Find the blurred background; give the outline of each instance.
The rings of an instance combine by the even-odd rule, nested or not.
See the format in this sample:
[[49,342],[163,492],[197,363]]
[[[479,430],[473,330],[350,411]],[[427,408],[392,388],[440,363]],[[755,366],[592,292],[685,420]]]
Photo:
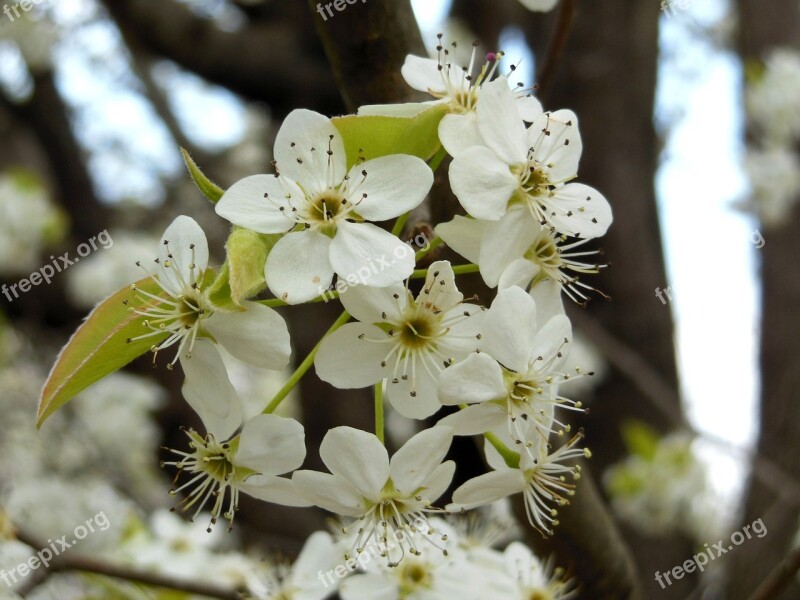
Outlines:
[[[336,116],[363,104],[412,98],[398,74],[404,55],[434,48],[438,31],[462,44],[467,62],[473,39],[485,51],[502,49],[516,68],[514,78],[535,89],[547,109],[571,108],[578,114],[584,145],[580,179],[607,195],[616,221],[601,243],[611,267],[590,283],[613,298],[568,309],[581,343],[571,360],[598,375],[564,391],[592,408],[575,423],[585,427],[593,459],[586,465],[636,564],[646,598],[745,599],[785,558],[795,556],[800,512],[800,273],[800,208],[800,4],[795,0],[615,0],[564,0],[553,13],[530,13],[516,0],[413,0],[415,20],[375,25],[391,0],[367,0],[323,24],[311,5],[293,0],[41,0],[26,12],[9,0],[0,18],[0,359],[0,533],[8,519],[45,539],[58,522],[74,524],[108,506],[113,533],[85,551],[116,554],[119,560],[156,570],[168,555],[181,573],[199,577],[215,564],[228,582],[245,576],[245,562],[278,550],[292,557],[312,531],[325,527],[324,514],[244,500],[234,535],[208,536],[165,511],[175,503],[167,493],[172,473],[159,469],[160,446],[183,447],[180,427],[198,424],[180,396],[180,378],[145,357],[93,387],[35,432],[35,407],[41,385],[59,349],[95,303],[142,276],[134,261],[153,259],[163,229],[180,213],[194,217],[208,234],[214,264],[222,264],[228,228],[186,176],[180,146],[223,188],[245,176],[270,171],[272,141],[284,116],[300,106]],[[333,425],[372,426],[370,390],[340,392],[311,375],[305,379],[285,411],[303,419],[309,439],[308,467],[320,467],[316,449],[325,431]],[[768,531],[715,561],[703,574],[693,573],[663,590],[653,577],[760,518]],[[324,304],[285,310],[298,358],[305,356],[338,313]],[[256,372],[228,356],[237,387],[257,414],[282,384],[283,373]],[[42,285],[11,293],[11,285],[103,233],[108,240]],[[26,583],[27,597],[56,598],[71,584],[68,575]],[[434,196],[422,228],[451,218],[455,199]],[[386,39],[384,52],[342,41],[350,30],[356,40],[373,26]],[[28,550],[16,541],[0,541],[0,565],[15,565]],[[391,442],[398,445],[414,433],[414,425],[389,415]],[[570,562],[563,543],[538,541],[541,550]],[[453,448],[483,468],[470,441]],[[799,598],[800,586],[793,582],[771,598]],[[491,298],[471,280],[483,303]]]

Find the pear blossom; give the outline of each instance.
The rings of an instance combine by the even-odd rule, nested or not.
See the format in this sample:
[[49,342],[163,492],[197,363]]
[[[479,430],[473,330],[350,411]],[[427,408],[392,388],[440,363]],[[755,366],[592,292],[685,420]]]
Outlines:
[[354,165],[348,172],[344,143],[337,129],[327,117],[308,110],[294,110],[285,120],[277,136],[274,150],[276,174],[248,176],[231,186],[216,205],[216,213],[233,223],[260,233],[271,234],[286,233],[272,248],[266,263],[265,274],[268,287],[278,298],[290,304],[302,303],[315,298],[330,287],[334,274],[343,279],[361,281],[358,270],[366,264],[378,264],[382,267],[373,271],[365,283],[378,287],[388,286],[406,279],[414,269],[414,253],[394,235],[367,221],[385,221],[399,216],[418,206],[429,192],[433,182],[433,172],[420,158],[401,154],[386,156]]
[[568,110],[545,113],[535,119],[530,128],[526,128],[504,76],[494,81],[484,85],[477,111],[477,126],[483,144],[473,146],[456,156],[451,165],[449,175],[452,190],[466,211],[475,218],[497,221],[503,218],[509,210],[518,205],[528,210],[534,219],[562,234],[576,237],[593,238],[604,235],[612,220],[610,208],[606,199],[590,186],[569,182],[576,177],[582,146],[575,114]]
[[[451,426],[457,435],[473,435],[505,427],[515,444],[538,448],[539,442],[546,442],[553,431],[561,434],[571,429],[556,418],[555,407],[562,406],[580,409],[580,405],[558,395],[558,384],[571,376],[561,371],[567,359],[572,337],[570,321],[564,314],[551,315],[546,321],[537,319],[536,301],[520,287],[512,287],[500,291],[483,320],[480,351],[446,370],[439,379],[438,394],[442,404],[455,406],[466,404],[471,406],[442,420],[442,424]],[[526,436],[534,434],[533,440]]]
[[[154,354],[176,344],[179,349],[169,367],[180,359],[184,361],[190,357],[199,339],[213,339],[237,358],[254,365],[274,369],[281,369],[287,365],[291,351],[288,329],[282,317],[272,309],[254,302],[244,302],[245,312],[225,312],[215,309],[204,291],[209,255],[207,240],[200,226],[190,217],[178,216],[166,230],[159,246],[159,257],[155,260],[156,272],[152,276],[168,298],[152,294],[134,286],[139,298],[147,302],[144,308],[129,307],[131,311],[143,317],[143,324],[152,331],[129,341],[168,334],[167,338],[152,347]],[[203,372],[196,372],[199,379],[205,379]]]
[[440,407],[436,392],[437,380],[445,366],[465,357],[477,348],[482,311],[480,306],[463,302],[463,296],[457,289],[451,265],[446,261],[437,261],[430,266],[423,288],[416,298],[401,284],[380,289],[359,285],[349,288],[339,296],[346,310],[361,322],[346,324],[324,340],[315,359],[316,370],[319,377],[338,388],[361,388],[388,378],[387,398],[399,413],[409,418],[422,419],[434,414]]
[[307,470],[295,471],[292,479],[308,500],[322,508],[355,521],[345,532],[353,532],[352,550],[359,555],[371,543],[387,544],[390,537],[398,543],[387,548],[386,557],[389,564],[398,565],[408,552],[418,556],[422,554],[420,539],[438,548],[437,531],[426,515],[434,510],[431,505],[447,490],[456,468],[453,461],[442,462],[452,442],[452,429],[445,427],[433,427],[415,435],[390,458],[385,447],[375,435],[348,427],[336,427],[327,432],[320,447],[320,457],[332,474]]
[[[476,73],[476,67],[478,63],[477,44],[473,46],[472,56],[467,67],[453,63],[448,48],[444,46],[441,33],[437,47],[437,59],[426,58],[410,55],[406,57],[401,73],[408,84],[416,90],[429,93],[438,100],[430,102],[393,105],[370,105],[359,108],[360,115],[374,115],[411,116],[435,106],[446,106],[448,113],[441,120],[438,131],[441,143],[451,156],[457,156],[471,146],[481,144],[476,118],[476,108],[480,105],[481,90],[494,76],[504,55],[502,52],[488,54],[485,62]],[[527,94],[520,83],[513,93],[509,90],[524,121],[532,122],[543,113],[542,104],[534,97]]]
[[494,470],[469,480],[454,491],[451,504],[446,505],[446,510],[453,512],[470,510],[522,492],[529,523],[544,535],[552,535],[552,528],[558,524],[556,506],[568,505],[570,497],[574,495],[574,485],[566,480],[566,475],[571,475],[575,481],[580,477],[581,466],[564,464],[572,459],[591,456],[588,449],[575,448],[583,436],[580,432],[562,446],[555,450],[542,437],[538,438],[533,453],[523,452],[515,456],[512,467],[487,440],[484,445],[487,461]]
[[791,146],[800,138],[800,116],[797,111],[795,99],[800,95],[800,53],[795,48],[779,47],[772,50],[766,59],[763,74],[747,85],[745,96],[745,104],[748,118],[758,133],[768,145]]
[[542,563],[531,551],[528,547],[519,542],[512,542],[505,550],[503,554],[504,564],[507,574],[516,584],[517,594],[510,596],[516,600],[544,599],[553,600],[566,600],[574,597],[573,591],[574,587],[571,582],[564,579],[564,573],[562,569],[554,568],[550,562]]
[[209,500],[213,498],[211,525],[215,524],[221,514],[232,526],[241,491],[262,500],[292,506],[307,506],[290,479],[278,476],[298,468],[305,458],[304,430],[302,425],[293,419],[267,414],[259,415],[243,423],[242,403],[228,377],[220,355],[208,340],[198,340],[192,356],[182,361],[186,376],[182,394],[202,420],[207,432],[204,437],[193,429],[185,430],[189,443],[189,451],[170,450],[179,459],[163,462],[161,466],[175,466],[178,470],[176,481],[182,472],[186,472],[190,480],[169,492],[173,496],[190,489],[179,505],[185,510],[197,505],[195,516],[201,512]]
[[456,216],[452,221],[436,226],[436,233],[452,248],[467,259],[478,265],[484,282],[490,287],[506,288],[511,286],[528,287],[547,279],[557,282],[566,295],[578,303],[585,304],[588,300],[584,290],[598,291],[578,278],[582,274],[596,274],[608,265],[586,262],[584,257],[596,255],[598,251],[574,251],[589,240],[570,240],[567,236],[554,233],[552,229],[541,225],[524,206],[513,206],[498,222]]

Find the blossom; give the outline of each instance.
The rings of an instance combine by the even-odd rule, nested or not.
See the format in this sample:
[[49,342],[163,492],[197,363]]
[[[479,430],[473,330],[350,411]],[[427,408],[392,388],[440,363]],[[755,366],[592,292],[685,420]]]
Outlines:
[[577,480],[580,475],[580,466],[563,464],[571,459],[591,456],[588,450],[575,447],[584,435],[579,433],[555,451],[542,437],[538,437],[533,451],[515,454],[510,466],[487,440],[485,447],[487,461],[494,470],[469,480],[454,491],[451,504],[447,505],[446,509],[453,512],[469,510],[518,493],[522,493],[529,523],[544,535],[552,535],[552,527],[558,525],[556,506],[569,505],[569,498],[574,495],[574,484],[567,482],[565,475],[570,475]]
[[366,264],[380,264],[382,268],[372,273],[366,283],[380,288],[403,281],[414,269],[414,253],[395,236],[366,221],[385,221],[399,216],[418,206],[426,196],[433,183],[433,172],[420,158],[402,154],[385,156],[354,165],[348,173],[344,143],[338,131],[328,118],[309,110],[295,110],[285,120],[277,136],[274,150],[276,175],[255,175],[239,181],[227,190],[216,206],[216,213],[235,224],[265,234],[287,233],[273,247],[266,262],[265,276],[268,287],[280,299],[291,304],[302,303],[318,296],[329,287],[335,274],[349,280],[358,276],[359,268]]
[[[161,240],[154,279],[167,297],[151,294],[134,286],[140,298],[148,303],[144,308],[130,307],[131,311],[144,318],[144,325],[152,331],[129,341],[168,334],[167,338],[152,347],[155,353],[177,344],[178,350],[170,366],[179,360],[189,359],[198,339],[210,338],[225,347],[233,356],[256,366],[277,369],[285,367],[288,363],[291,350],[288,330],[284,321],[276,311],[255,302],[244,302],[245,312],[225,312],[218,310],[212,305],[205,292],[209,253],[206,237],[199,225],[189,217],[179,215],[166,230]],[[203,380],[206,374],[197,371],[196,376]]]
[[[169,492],[173,496],[185,490],[191,490],[179,505],[185,510],[197,504],[195,517],[213,497],[211,525],[215,524],[221,514],[232,525],[238,505],[240,492],[268,501],[291,506],[307,506],[290,480],[278,476],[298,468],[305,458],[304,428],[295,420],[268,414],[259,415],[243,423],[242,403],[228,378],[220,355],[209,341],[199,340],[191,357],[181,361],[187,376],[182,390],[184,397],[200,417],[208,433],[204,437],[192,429],[184,430],[189,440],[189,451],[170,450],[180,458],[162,464],[176,467],[178,471],[177,479],[185,470],[190,480]],[[206,377],[199,377],[201,371]]]
[[444,427],[434,427],[418,433],[389,459],[386,448],[375,435],[348,427],[335,427],[326,434],[320,447],[320,457],[332,474],[307,470],[296,471],[292,479],[310,502],[333,513],[355,519],[351,529],[354,533],[353,550],[359,555],[369,543],[387,543],[390,537],[399,543],[387,552],[387,562],[397,565],[408,552],[415,555],[421,555],[419,539],[413,535],[419,533],[424,541],[436,545],[435,536],[437,531],[427,518],[433,503],[443,494],[451,482],[455,469],[454,461],[443,461],[452,441],[452,429]]
[[800,138],[800,116],[797,111],[795,99],[800,95],[800,53],[794,48],[781,47],[773,50],[766,59],[763,74],[747,86],[745,97],[747,115],[757,131],[767,142],[784,146],[790,146]]
[[436,382],[445,366],[466,356],[477,347],[482,312],[479,306],[463,302],[463,296],[456,287],[452,266],[444,260],[431,264],[423,287],[416,299],[401,284],[379,289],[358,285],[347,289],[340,297],[345,309],[361,322],[346,324],[324,340],[316,357],[315,364],[318,376],[338,388],[357,388],[371,385],[388,378],[387,397],[397,411],[406,417],[420,419],[431,416],[440,406],[436,393]]
[[[485,62],[476,74],[477,56],[477,45],[473,46],[472,56],[468,68],[451,62],[450,51],[443,45],[440,33],[437,48],[438,58],[434,59],[408,55],[401,70],[402,75],[408,84],[416,90],[429,93],[438,99],[432,102],[391,105],[373,105],[360,107],[359,114],[365,115],[376,114],[399,116],[411,116],[428,108],[439,105],[445,106],[448,112],[441,120],[438,131],[441,143],[451,156],[457,156],[471,146],[481,144],[476,119],[476,108],[480,105],[481,90],[492,78],[496,72],[503,56],[502,52],[488,54]],[[520,89],[521,83],[513,93],[509,90],[522,117],[528,122],[532,122],[543,113],[539,100]]]
[[454,158],[449,173],[452,190],[466,211],[475,218],[498,221],[516,204],[526,208],[534,219],[560,233],[576,237],[595,238],[605,233],[612,220],[609,204],[599,192],[583,184],[568,182],[575,178],[582,149],[576,116],[569,109],[545,113],[535,119],[530,128],[526,128],[505,78],[485,84],[477,110],[477,124],[483,145],[473,146]]
[[518,593],[512,596],[521,600],[536,599],[563,600],[572,596],[571,591],[573,587],[569,581],[565,581],[563,570],[554,568],[548,563],[543,564],[531,551],[528,547],[519,542],[512,542],[503,552],[504,564],[507,575],[515,582]]
[[567,295],[576,302],[585,303],[588,299],[584,290],[597,290],[579,279],[579,274],[595,274],[608,265],[585,262],[584,257],[596,255],[598,251],[574,251],[589,240],[571,240],[566,236],[554,233],[552,229],[540,224],[524,206],[513,206],[498,222],[456,216],[452,221],[438,225],[435,231],[450,247],[470,261],[479,265],[481,275],[488,286],[503,288],[512,286],[527,287],[548,279],[557,282]]
[[[500,291],[483,320],[480,351],[446,370],[439,379],[438,392],[441,402],[446,405],[472,405],[442,420],[442,424],[453,427],[457,435],[473,435],[505,427],[515,443],[537,448],[541,440],[546,444],[552,431],[562,433],[571,429],[556,418],[554,409],[559,406],[581,407],[558,395],[558,384],[571,376],[562,372],[569,351],[572,335],[570,322],[564,314],[549,315],[547,320],[537,318],[536,301],[518,286]],[[526,436],[534,433],[534,440]]]
[[800,160],[792,147],[775,146],[765,149],[747,149],[744,167],[750,182],[751,196],[748,206],[757,214],[762,224],[769,227],[776,227],[786,223],[800,196]]

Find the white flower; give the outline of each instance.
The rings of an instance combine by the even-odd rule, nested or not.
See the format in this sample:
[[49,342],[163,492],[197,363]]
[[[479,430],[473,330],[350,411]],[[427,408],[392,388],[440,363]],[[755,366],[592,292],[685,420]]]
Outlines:
[[569,582],[564,580],[564,574],[562,569],[555,569],[548,564],[543,564],[531,551],[528,547],[519,542],[512,542],[503,553],[504,562],[507,574],[516,584],[518,594],[513,595],[520,600],[538,599],[546,600],[565,600],[569,597],[573,597],[571,592],[572,586]]
[[773,50],[767,58],[763,75],[747,87],[745,98],[747,115],[759,133],[763,135],[767,142],[783,145],[791,145],[800,138],[800,113],[797,109],[796,99],[800,96],[800,53],[794,48],[778,48]]
[[442,462],[452,442],[452,429],[444,427],[435,427],[417,434],[389,459],[386,449],[375,435],[348,427],[336,427],[327,433],[320,447],[320,457],[332,474],[303,470],[294,472],[293,480],[309,500],[319,507],[355,520],[352,529],[354,536],[353,549],[358,555],[369,545],[375,543],[387,544],[390,539],[397,541],[397,545],[387,550],[387,561],[398,565],[408,551],[415,555],[421,554],[419,539],[412,535],[419,532],[425,541],[436,546],[435,536],[437,532],[426,516],[432,509],[432,504],[445,492],[451,481],[455,470],[455,463],[451,461]]
[[[483,321],[480,352],[447,369],[439,378],[438,393],[442,404],[457,406],[465,403],[471,406],[442,420],[442,424],[453,427],[457,435],[472,435],[506,427],[513,442],[538,449],[541,442],[547,443],[550,433],[555,431],[561,434],[571,428],[555,418],[555,406],[563,406],[580,409],[578,405],[558,395],[558,384],[570,376],[562,372],[572,337],[570,321],[561,313],[544,320],[537,319],[536,301],[521,288],[513,287],[500,291]],[[525,436],[534,433],[534,440]]]
[[532,11],[542,12],[546,12],[550,11],[555,7],[559,0],[520,0],[520,3],[528,9]]
[[339,577],[325,579],[324,574],[334,569],[338,563],[335,543],[331,535],[323,531],[317,531],[308,538],[294,564],[270,566],[263,581],[250,586],[250,591],[257,600],[321,600],[330,596],[338,590]]
[[[365,115],[376,114],[399,116],[411,116],[427,108],[442,104],[447,106],[448,112],[441,121],[438,130],[441,143],[451,156],[457,156],[469,147],[482,144],[478,131],[475,112],[480,103],[481,91],[486,82],[491,81],[504,53],[489,53],[485,63],[476,74],[477,45],[473,47],[472,55],[468,68],[451,62],[450,51],[443,45],[441,33],[437,48],[438,56],[437,60],[408,55],[402,68],[401,72],[407,83],[416,90],[429,93],[438,99],[433,102],[366,106],[359,108],[359,114]],[[519,89],[512,93],[515,103],[523,119],[531,123],[542,114],[542,107],[538,100]]]
[[574,484],[567,482],[565,476],[570,475],[577,480],[580,475],[580,466],[561,464],[571,459],[590,456],[588,450],[574,447],[584,437],[580,433],[554,452],[546,441],[539,437],[534,452],[521,452],[518,463],[510,467],[488,441],[484,444],[487,461],[494,470],[467,481],[453,493],[453,502],[446,507],[449,512],[464,511],[491,503],[517,493],[523,494],[528,519],[530,524],[544,535],[552,535],[552,527],[558,525],[556,506],[569,505],[569,498],[574,495]]
[[589,240],[568,240],[567,236],[555,234],[550,228],[541,225],[524,206],[512,206],[500,220],[490,221],[456,216],[452,221],[436,226],[436,233],[454,250],[472,262],[479,265],[481,274],[488,287],[506,288],[512,286],[527,287],[548,279],[555,281],[573,301],[584,304],[588,299],[583,290],[596,290],[568,271],[580,274],[595,274],[608,265],[584,262],[584,257],[596,255],[598,251],[573,251]]
[[792,147],[782,147],[778,146],[765,149],[748,149],[745,159],[745,169],[750,181],[751,189],[750,205],[766,227],[776,227],[787,222],[792,210],[800,197],[800,160]]
[[439,261],[431,265],[422,290],[416,299],[401,284],[380,289],[363,286],[349,287],[340,297],[345,309],[362,323],[346,324],[323,341],[315,360],[316,371],[320,378],[339,388],[361,388],[388,378],[387,397],[397,411],[406,417],[420,419],[428,417],[437,411],[440,406],[436,393],[436,383],[445,366],[466,356],[477,348],[478,334],[482,313],[480,306],[462,302],[464,296],[456,289],[454,272],[447,261]]
[[[306,505],[290,480],[278,476],[298,468],[305,458],[304,428],[295,420],[272,415],[259,415],[243,424],[242,404],[226,373],[221,357],[211,343],[205,340],[199,340],[191,357],[182,361],[187,377],[182,391],[188,403],[196,410],[207,430],[205,438],[190,428],[186,433],[190,440],[188,452],[170,450],[180,459],[163,463],[188,474],[188,481],[170,492],[173,496],[185,490],[190,490],[179,505],[185,510],[196,505],[195,517],[201,511],[209,500],[213,498],[211,525],[222,515],[232,525],[238,505],[239,493],[243,492],[262,500],[292,506]],[[241,429],[234,438],[230,437]],[[206,377],[199,377],[201,371]]]
[[341,135],[328,118],[308,110],[295,110],[285,119],[275,142],[276,175],[255,175],[237,182],[223,196],[216,206],[217,213],[233,223],[254,231],[272,234],[289,232],[276,243],[267,260],[265,273],[268,286],[277,297],[292,305],[313,299],[329,288],[334,275],[347,279],[358,277],[359,268],[367,264],[379,264],[383,267],[371,275],[366,283],[378,287],[387,286],[407,278],[414,269],[414,254],[397,237],[366,221],[385,221],[399,216],[418,206],[422,202],[434,182],[432,171],[420,158],[402,154],[386,156],[355,165],[347,172],[347,159]]
[[612,220],[610,208],[607,201],[599,192],[583,184],[567,183],[576,177],[582,146],[576,118],[572,111],[564,110],[541,114],[527,130],[506,80],[502,76],[495,81],[484,85],[477,111],[477,123],[483,145],[469,148],[453,160],[449,173],[452,190],[468,213],[477,219],[499,220],[516,204],[527,209],[533,218],[563,234],[576,237],[593,238],[604,235]]
[[[207,240],[202,230],[194,220],[185,216],[178,216],[166,230],[160,244],[155,279],[169,298],[164,299],[136,288],[138,295],[150,303],[143,309],[129,309],[143,317],[145,326],[153,331],[133,340],[167,334],[167,338],[152,347],[155,353],[177,343],[178,351],[170,366],[180,358],[182,362],[191,356],[197,340],[209,337],[225,347],[234,357],[257,366],[279,370],[288,364],[291,349],[288,330],[283,319],[276,311],[255,302],[244,302],[245,312],[222,312],[214,309],[207,297],[204,288],[209,255]],[[196,376],[204,380],[204,372],[197,372]]]

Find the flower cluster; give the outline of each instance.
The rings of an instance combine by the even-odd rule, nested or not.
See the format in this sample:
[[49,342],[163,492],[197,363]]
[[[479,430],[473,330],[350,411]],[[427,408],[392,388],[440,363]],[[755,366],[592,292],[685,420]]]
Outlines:
[[[590,456],[565,416],[584,407],[559,393],[561,384],[584,375],[579,367],[567,367],[573,336],[561,295],[584,305],[594,288],[580,278],[604,268],[583,245],[605,234],[612,221],[610,206],[600,192],[576,180],[582,147],[577,118],[570,110],[547,111],[521,86],[513,86],[501,71],[502,53],[490,53],[479,69],[476,48],[469,67],[456,66],[440,39],[437,59],[409,56],[401,72],[409,85],[436,98],[428,103],[361,108],[358,115],[334,119],[304,109],[289,113],[275,139],[273,172],[245,177],[215,197],[217,214],[233,224],[225,265],[218,272],[211,268],[208,242],[198,223],[181,215],[164,232],[153,264],[140,263],[146,274],[127,297],[130,346],[169,354],[168,366],[180,365],[184,375],[183,396],[202,421],[204,432],[187,428],[188,448],[175,450],[163,464],[179,471],[172,493],[195,518],[210,509],[210,527],[221,518],[233,525],[241,494],[288,506],[319,506],[341,519],[345,560],[357,559],[369,547],[384,545],[383,560],[344,582],[344,599],[375,597],[374,589],[387,589],[386,597],[453,597],[482,577],[503,584],[491,596],[565,598],[568,588],[519,544],[490,555],[467,547],[440,515],[470,510],[521,493],[531,525],[547,536],[558,522],[558,508],[570,502],[581,469],[574,460]],[[269,404],[254,416],[232,384],[222,352],[255,366],[280,371],[288,364],[291,352],[289,331],[277,308],[312,302],[342,279],[349,284],[336,293],[345,311]],[[320,456],[327,472],[300,469],[306,457],[305,432],[300,421],[274,412],[312,365],[322,380],[340,389],[375,388],[376,432],[333,426],[321,441]],[[425,201],[444,156],[450,155],[449,185],[466,213],[435,227],[437,237],[416,253],[402,238],[407,218]],[[488,472],[464,483],[446,500],[458,464],[449,457],[454,436],[483,435]],[[384,443],[384,396],[396,413],[415,422],[416,433],[391,454]],[[478,272],[496,297],[485,305],[459,291],[458,275]],[[466,261],[420,260],[443,242]],[[329,541],[312,538],[308,543],[331,556]],[[311,596],[283,590],[281,598]],[[268,287],[274,299],[256,299]],[[425,419],[437,419],[435,427],[422,428]]]
[[778,48],[771,53],[765,62],[763,72],[750,78],[745,97],[747,115],[751,128],[752,138],[745,157],[745,170],[750,181],[751,191],[746,207],[756,213],[763,224],[768,227],[775,227],[784,223],[800,196],[800,162],[797,157],[796,148],[800,138],[800,121],[793,98],[800,94],[800,54],[793,49]]

